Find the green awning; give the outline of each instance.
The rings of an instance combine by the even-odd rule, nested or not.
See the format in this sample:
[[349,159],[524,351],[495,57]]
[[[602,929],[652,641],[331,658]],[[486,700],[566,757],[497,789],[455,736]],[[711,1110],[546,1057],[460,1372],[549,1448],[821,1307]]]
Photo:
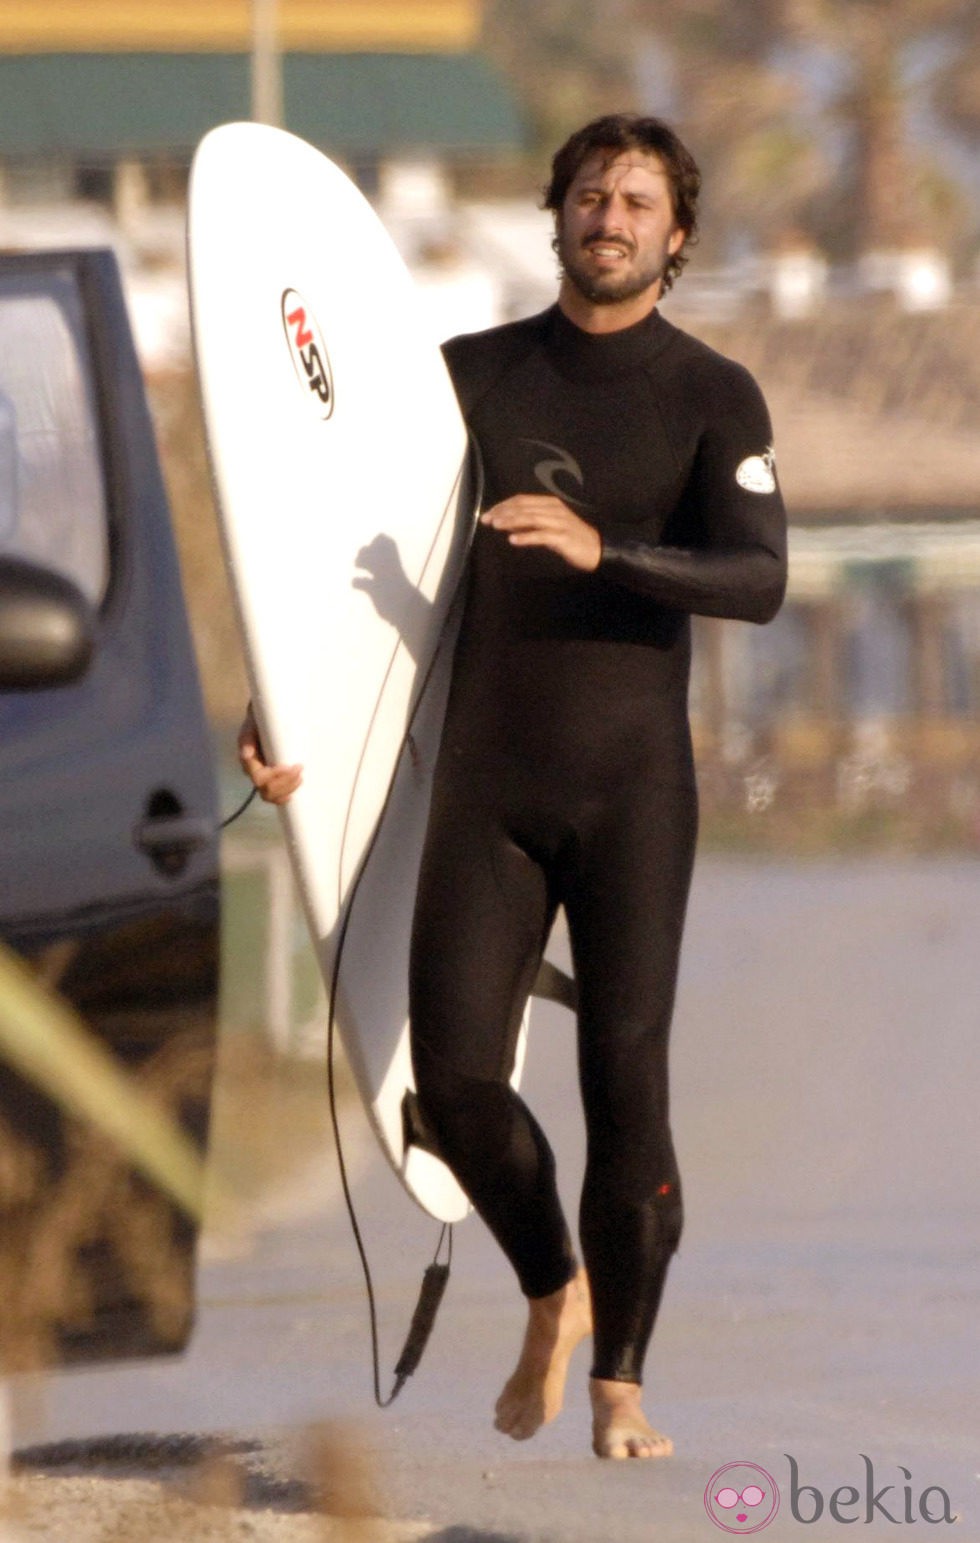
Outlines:
[[[189,154],[206,131],[220,123],[250,116],[250,62],[246,55],[214,53],[78,53],[0,56],[0,158],[51,156],[98,160],[151,153]],[[477,54],[340,54],[290,53],[283,61],[285,127],[340,157],[427,151],[461,154],[510,150],[523,145],[526,131],[510,89],[485,58]]]

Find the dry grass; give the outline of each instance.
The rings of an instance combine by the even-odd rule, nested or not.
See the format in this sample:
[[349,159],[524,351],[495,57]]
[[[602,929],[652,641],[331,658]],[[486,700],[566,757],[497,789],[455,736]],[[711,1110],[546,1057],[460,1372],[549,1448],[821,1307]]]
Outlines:
[[[121,1149],[88,1123],[65,1117],[59,1131],[63,1149],[58,1158],[39,1146],[32,1131],[21,1131],[0,1119],[0,1150],[4,1155],[0,1199],[5,1244],[0,1253],[0,1364],[6,1372],[33,1371],[58,1359],[61,1335],[87,1333],[101,1308],[103,1257],[110,1254],[127,1299],[140,1302],[153,1335],[161,1346],[181,1344],[193,1312],[191,1262],[188,1247],[175,1228],[173,1203],[134,1172]],[[213,1057],[209,1034],[187,1026],[134,1074],[134,1081],[175,1121],[186,1106],[203,1107],[208,1095]]]

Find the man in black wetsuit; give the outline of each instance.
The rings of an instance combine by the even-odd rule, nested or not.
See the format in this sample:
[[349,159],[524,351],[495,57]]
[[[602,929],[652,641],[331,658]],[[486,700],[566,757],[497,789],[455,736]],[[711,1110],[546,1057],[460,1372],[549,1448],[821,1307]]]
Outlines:
[[[680,1186],[668,1120],[667,1044],[698,817],[687,709],[691,613],[765,622],[778,610],[785,584],[785,520],[774,472],[769,417],[748,372],[670,325],[655,309],[696,232],[697,166],[673,132],[658,119],[619,115],[588,124],[556,154],[545,204],[554,211],[561,276],[558,303],[540,316],[449,342],[444,352],[483,465],[485,493],[438,763],[415,916],[410,983],[413,1055],[420,1109],[442,1152],[509,1259],[528,1302],[528,1325],[518,1364],[497,1402],[496,1428],[524,1440],[561,1408],[569,1357],[582,1337],[595,1333],[591,1383],[594,1451],[613,1458],[666,1456],[673,1447],[644,1417],[640,1392],[643,1361],[682,1222]],[[585,1268],[580,1267],[559,1202],[553,1157],[541,1127],[508,1082],[522,1013],[558,906],[565,908],[579,997],[577,1042],[589,1148],[578,1228]],[[299,771],[261,763],[253,727],[245,723],[242,762],[270,800],[288,798]]]

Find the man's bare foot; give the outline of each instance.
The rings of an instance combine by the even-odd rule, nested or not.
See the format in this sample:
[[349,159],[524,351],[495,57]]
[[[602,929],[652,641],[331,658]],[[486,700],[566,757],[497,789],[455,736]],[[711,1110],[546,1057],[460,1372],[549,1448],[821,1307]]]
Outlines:
[[646,1419],[641,1406],[641,1388],[633,1383],[592,1378],[589,1383],[593,1412],[593,1450],[598,1457],[615,1459],[667,1457],[674,1451],[672,1441],[655,1430]]
[[592,1332],[591,1302],[586,1272],[580,1269],[575,1278],[560,1290],[544,1298],[528,1299],[529,1317],[523,1345],[516,1369],[506,1384],[496,1404],[495,1428],[519,1441],[527,1439],[558,1414],[562,1406],[569,1361],[577,1345]]

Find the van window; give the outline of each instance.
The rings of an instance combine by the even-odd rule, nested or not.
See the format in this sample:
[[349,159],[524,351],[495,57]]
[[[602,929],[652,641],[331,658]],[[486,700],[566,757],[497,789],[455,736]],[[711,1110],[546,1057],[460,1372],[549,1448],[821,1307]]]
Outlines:
[[109,574],[109,543],[107,498],[102,462],[96,394],[80,295],[70,272],[40,274],[8,274],[0,277],[0,552],[27,558],[69,576],[92,602],[98,605],[107,590]]

